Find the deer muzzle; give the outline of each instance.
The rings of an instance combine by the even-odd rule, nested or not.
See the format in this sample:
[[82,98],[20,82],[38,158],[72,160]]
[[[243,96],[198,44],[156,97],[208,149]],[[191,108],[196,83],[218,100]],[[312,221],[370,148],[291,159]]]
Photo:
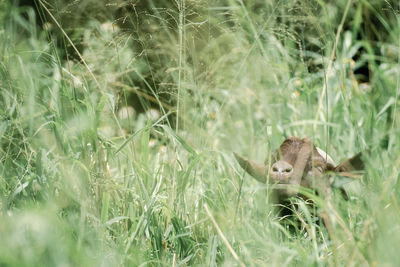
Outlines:
[[281,160],[276,162],[271,166],[270,172],[270,176],[275,182],[284,184],[288,183],[290,179],[293,174],[293,167],[290,163]]

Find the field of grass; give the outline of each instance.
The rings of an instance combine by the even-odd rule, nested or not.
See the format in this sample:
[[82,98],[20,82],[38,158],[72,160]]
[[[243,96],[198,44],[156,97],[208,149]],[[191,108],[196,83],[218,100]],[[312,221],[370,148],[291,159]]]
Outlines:
[[[400,262],[400,111],[400,8],[389,1],[255,0],[177,1],[150,1],[146,13],[138,8],[127,9],[126,17],[107,18],[108,1],[86,1],[100,12],[98,16],[82,16],[83,0],[65,6],[64,19],[45,1],[35,1],[42,15],[35,14],[32,8],[22,8],[3,0],[0,7],[0,266],[333,266],[398,266]],[[233,150],[260,162],[286,138],[291,136],[308,137],[338,161],[365,150],[366,171],[360,180],[343,180],[351,198],[345,201],[339,192],[334,192],[330,213],[333,235],[329,235],[325,226],[317,222],[304,200],[295,198],[290,201],[299,204],[295,214],[305,223],[294,230],[289,230],[290,218],[284,225],[268,200],[266,186],[248,177],[233,158]],[[355,70],[362,65],[369,66],[369,78],[359,76]],[[327,210],[325,201],[315,196],[318,211]],[[379,38],[368,40],[369,28]],[[49,17],[49,22],[40,25],[41,16]],[[118,0],[118,5],[129,5],[130,1]],[[74,58],[68,58],[67,50],[75,53]],[[57,38],[50,34],[51,30],[58,33]],[[138,101],[129,100],[136,94]]]

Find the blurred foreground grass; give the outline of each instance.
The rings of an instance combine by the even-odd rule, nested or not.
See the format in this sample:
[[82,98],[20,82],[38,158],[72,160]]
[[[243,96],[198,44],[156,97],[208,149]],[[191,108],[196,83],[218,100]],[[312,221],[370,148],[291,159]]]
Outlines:
[[[400,78],[400,25],[399,8],[384,1],[352,1],[349,15],[343,16],[347,1],[216,1],[182,1],[164,4],[160,9],[151,1],[154,14],[148,17],[154,37],[122,30],[109,21],[90,19],[83,29],[76,25],[82,32],[82,57],[85,63],[66,59],[63,46],[35,24],[38,19],[31,9],[21,9],[4,0],[0,5],[0,266],[110,266],[115,265],[194,266],[239,265],[217,231],[205,209],[206,205],[241,262],[248,266],[366,265],[379,266],[397,266],[400,262],[397,245],[400,241],[400,189],[399,180],[400,150],[398,98]],[[309,137],[337,161],[367,149],[372,153],[365,157],[367,168],[362,180],[349,182],[350,200],[345,202],[338,193],[334,195],[334,236],[329,236],[325,227],[317,224],[301,199],[292,199],[299,204],[298,215],[307,223],[293,233],[281,222],[267,201],[265,187],[246,176],[233,159],[231,151],[243,153],[261,162],[270,149],[276,148],[285,138],[293,135]],[[373,43],[366,42],[361,23],[365,9],[379,19],[386,37]],[[143,105],[162,103],[160,110],[134,111],[127,96],[135,92]],[[367,83],[360,84],[354,70],[367,62],[374,73]],[[301,23],[308,31],[298,33],[291,23]],[[172,95],[170,104],[158,98],[158,94]],[[350,21],[341,32],[336,32],[342,21]],[[308,50],[304,43],[311,43],[319,49]],[[361,48],[365,51],[355,62],[356,54]],[[98,1],[98,5],[106,6],[106,1]],[[391,20],[381,14],[389,12]],[[135,50],[139,41],[143,48]],[[310,71],[312,63],[317,69]]]

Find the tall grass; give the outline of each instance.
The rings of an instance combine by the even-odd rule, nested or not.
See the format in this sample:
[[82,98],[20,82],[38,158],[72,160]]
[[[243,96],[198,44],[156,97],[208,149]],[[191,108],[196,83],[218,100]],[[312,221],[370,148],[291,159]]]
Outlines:
[[[83,1],[74,2],[69,6],[48,6],[46,1],[35,1],[43,15],[54,17],[45,27],[62,30],[58,39],[36,25],[38,19],[32,9],[23,9],[6,1],[0,3],[0,266],[58,266],[137,265],[166,266],[221,265],[270,266],[345,265],[397,266],[400,262],[397,246],[400,242],[399,174],[400,156],[399,120],[400,32],[399,7],[377,1],[179,1],[160,4],[149,0],[150,13],[134,8],[114,22],[106,15],[80,20],[71,13],[71,20],[86,24],[64,24],[61,11],[84,6]],[[295,214],[304,224],[291,229],[298,219],[290,218],[283,223],[268,201],[267,187],[248,177],[233,159],[232,152],[236,151],[261,161],[288,136],[307,136],[338,161],[365,150],[366,172],[361,180],[342,181],[351,196],[347,202],[335,191],[329,212],[333,223],[331,235],[302,199],[291,199],[298,205]],[[374,42],[367,41],[365,12],[379,19],[382,38]],[[372,72],[369,83],[360,83],[355,70],[367,61]],[[65,47],[72,44],[80,48],[78,60],[69,60]],[[322,198],[315,209],[326,210],[328,205]],[[76,27],[82,35],[75,39],[71,34]],[[107,0],[95,3],[107,11]],[[132,94],[137,95],[139,102],[130,101]],[[130,4],[119,0],[118,5],[126,7]],[[160,112],[147,108],[160,105]],[[349,4],[347,17],[342,13]]]

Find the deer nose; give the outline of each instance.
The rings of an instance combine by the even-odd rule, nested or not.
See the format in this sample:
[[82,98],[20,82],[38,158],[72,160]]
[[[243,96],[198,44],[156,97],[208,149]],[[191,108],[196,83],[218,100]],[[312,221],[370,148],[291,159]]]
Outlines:
[[271,167],[271,174],[272,178],[278,181],[286,181],[289,179],[293,172],[293,168],[291,164],[285,161],[283,161],[282,160],[274,163]]

